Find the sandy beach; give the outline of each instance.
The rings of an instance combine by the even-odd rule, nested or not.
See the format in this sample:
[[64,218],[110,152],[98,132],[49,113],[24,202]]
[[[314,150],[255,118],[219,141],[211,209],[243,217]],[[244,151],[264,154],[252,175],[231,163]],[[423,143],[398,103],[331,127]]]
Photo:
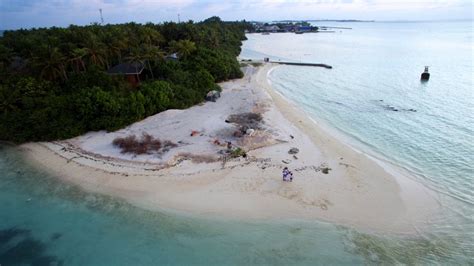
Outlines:
[[[275,65],[267,64],[260,67],[246,66],[244,78],[222,83],[222,96],[215,102],[209,102],[184,110],[169,110],[150,117],[115,132],[92,132],[79,137],[63,141],[24,144],[19,147],[29,162],[50,172],[62,180],[76,184],[88,191],[105,194],[125,199],[133,204],[147,209],[175,211],[210,217],[223,217],[235,219],[290,219],[321,220],[365,230],[407,234],[415,233],[429,225],[430,218],[437,215],[439,204],[434,193],[402,172],[352,148],[326,131],[303,112],[272,89],[267,79],[268,74]],[[174,142],[177,146],[162,154],[133,155],[121,153],[112,143],[115,138],[133,135],[141,136],[144,132],[157,138]],[[249,134],[234,136],[238,128],[234,123],[226,123],[228,116],[250,112],[261,114],[264,120]],[[229,158],[225,156],[225,144],[228,140],[248,153],[246,158]],[[281,172],[286,166],[294,173],[294,182],[282,182]],[[288,154],[293,147],[299,150],[297,154]]]

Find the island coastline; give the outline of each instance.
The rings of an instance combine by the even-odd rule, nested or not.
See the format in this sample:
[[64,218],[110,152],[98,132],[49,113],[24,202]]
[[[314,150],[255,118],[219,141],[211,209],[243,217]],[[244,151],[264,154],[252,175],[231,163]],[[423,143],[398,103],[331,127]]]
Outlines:
[[[249,66],[243,79],[223,83],[223,98],[254,95],[254,105],[242,106],[242,110],[254,111],[261,108],[266,127],[259,136],[263,138],[262,145],[250,144],[247,158],[232,159],[223,166],[221,161],[194,163],[191,159],[179,160],[171,156],[159,158],[144,157],[138,158],[121,154],[109,147],[98,150],[112,139],[104,132],[96,132],[65,141],[23,144],[19,147],[28,162],[49,172],[61,180],[75,184],[88,191],[122,198],[137,206],[155,210],[174,210],[198,215],[244,219],[316,219],[367,230],[407,234],[417,233],[438,208],[435,194],[424,186],[404,176],[396,176],[367,155],[348,146],[323,130],[302,111],[295,107],[272,88],[267,79],[268,74],[275,65],[267,64],[257,68]],[[192,112],[209,111],[212,105],[226,105],[226,99],[218,99],[216,103],[210,102],[184,110],[170,110],[156,115],[161,122],[167,117],[170,124],[175,115],[192,116]],[[295,169],[295,179],[293,183],[281,182],[281,169],[285,166]],[[151,117],[132,125],[122,131],[122,135],[142,129],[155,120]],[[190,148],[192,154],[209,145],[205,139],[194,149]],[[296,146],[300,151],[294,157],[288,154],[288,150]],[[210,116],[210,120],[231,115],[222,113],[218,116]],[[322,173],[321,168],[330,168],[329,174]],[[267,141],[265,132],[274,129]],[[96,139],[102,142],[93,142],[88,139]]]

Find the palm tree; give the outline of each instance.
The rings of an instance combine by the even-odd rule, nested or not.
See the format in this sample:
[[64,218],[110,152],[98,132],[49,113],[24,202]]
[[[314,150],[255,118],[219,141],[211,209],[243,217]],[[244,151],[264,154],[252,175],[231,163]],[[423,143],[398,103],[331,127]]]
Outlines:
[[150,62],[154,62],[158,60],[156,59],[162,59],[164,58],[164,54],[159,47],[155,46],[145,46],[142,52],[143,52],[142,58],[145,59],[145,63],[146,62],[151,73],[152,79],[154,79],[154,75],[153,70],[151,66]]
[[56,80],[60,78],[67,80],[67,77],[65,65],[66,58],[61,52],[58,47],[48,47],[44,52],[45,56],[39,56],[33,58],[34,63],[40,70],[40,77],[45,78],[49,80]]
[[148,46],[159,45],[164,42],[164,38],[161,34],[161,33],[154,29],[150,27],[144,27],[139,33],[140,38],[142,43],[146,44]]
[[180,40],[178,41],[174,41],[170,42],[171,49],[175,52],[177,52],[179,56],[185,58],[192,54],[196,49],[196,47],[195,43],[189,40]]
[[104,43],[107,50],[107,54],[110,59],[114,62],[117,61],[121,63],[122,61],[122,56],[124,51],[128,48],[128,44],[126,40],[124,32],[122,28],[114,27],[109,30],[109,31],[105,33],[104,39]]
[[70,57],[69,61],[72,63],[78,73],[79,72],[81,71],[80,68],[82,68],[82,71],[85,71],[86,69],[85,63],[83,59],[87,56],[88,52],[86,49],[87,48],[77,48],[72,50],[69,56],[71,56]]
[[111,41],[106,43],[107,48],[109,52],[109,55],[117,58],[120,63],[122,60],[122,54],[124,50],[128,47],[127,43],[123,40],[115,38]]
[[[140,50],[142,49],[134,48],[130,50],[129,54],[125,59],[130,63],[134,63],[137,71],[138,72],[137,66],[139,65],[137,63],[144,65],[146,59],[143,52],[143,51]],[[137,75],[138,81],[139,79],[139,75]]]
[[87,56],[92,64],[103,67],[106,66],[107,68],[109,67],[106,56],[106,52],[105,45],[101,42],[94,36],[91,36],[86,42],[84,46],[87,52]]
[[151,73],[152,79],[154,79],[154,75],[152,67],[150,62],[154,62],[158,59],[162,59],[164,56],[164,54],[159,47],[155,46],[144,46],[141,48],[133,48],[131,49],[129,54],[126,58],[127,61],[131,63],[135,63],[146,64]]

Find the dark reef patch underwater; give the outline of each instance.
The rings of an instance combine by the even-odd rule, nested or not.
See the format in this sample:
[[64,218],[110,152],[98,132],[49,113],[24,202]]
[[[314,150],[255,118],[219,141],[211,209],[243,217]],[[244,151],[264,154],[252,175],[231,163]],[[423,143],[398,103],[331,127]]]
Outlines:
[[[13,227],[8,229],[0,230],[0,262],[6,265],[64,265],[57,257],[48,254],[47,249],[48,244],[32,237],[30,230],[22,229]],[[56,238],[53,234],[52,238],[53,242]]]

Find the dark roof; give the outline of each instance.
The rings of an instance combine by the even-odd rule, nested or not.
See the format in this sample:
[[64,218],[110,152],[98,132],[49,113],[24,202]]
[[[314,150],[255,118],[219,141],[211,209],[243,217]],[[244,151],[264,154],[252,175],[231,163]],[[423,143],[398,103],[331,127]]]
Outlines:
[[27,65],[28,64],[28,60],[26,59],[21,58],[23,57],[14,56],[12,59],[10,66],[11,71],[12,70],[19,71],[24,69]]
[[111,68],[106,72],[109,74],[124,74],[122,75],[131,74],[141,74],[141,73],[144,69],[144,64],[139,62],[134,62],[130,63],[123,63],[115,66]]
[[310,26],[298,26],[298,28],[296,29],[301,30],[310,30],[313,28]]

